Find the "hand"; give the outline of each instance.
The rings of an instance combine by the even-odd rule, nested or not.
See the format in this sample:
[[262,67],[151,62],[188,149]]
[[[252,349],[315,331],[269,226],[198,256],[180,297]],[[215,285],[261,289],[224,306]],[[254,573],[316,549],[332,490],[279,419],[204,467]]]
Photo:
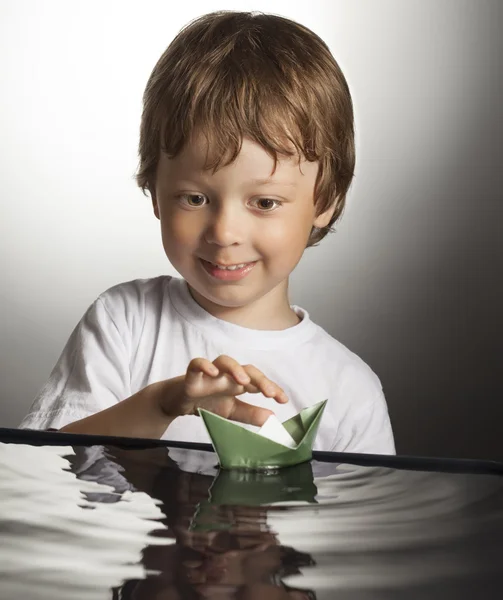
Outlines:
[[229,356],[221,355],[212,364],[209,360],[202,358],[195,358],[189,364],[185,375],[170,381],[177,381],[177,393],[171,394],[162,403],[162,407],[165,413],[172,416],[191,415],[198,415],[198,409],[203,408],[224,418],[258,426],[262,426],[273,412],[267,409],[251,405],[240,400],[235,397],[246,392],[251,393],[261,393],[281,404],[289,402],[285,392],[276,384],[270,380],[258,369],[252,365],[243,366]]

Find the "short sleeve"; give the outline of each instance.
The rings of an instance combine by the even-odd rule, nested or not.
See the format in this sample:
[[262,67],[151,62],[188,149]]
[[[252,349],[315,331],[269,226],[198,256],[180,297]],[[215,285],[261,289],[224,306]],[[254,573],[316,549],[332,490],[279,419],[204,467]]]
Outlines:
[[130,386],[130,353],[125,332],[119,331],[102,299],[98,298],[90,307],[72,333],[62,353],[47,382],[34,401],[28,414],[20,424],[20,428],[38,429],[59,428],[108,408],[131,395]]
[[393,434],[386,401],[381,389],[368,400],[353,410],[349,409],[340,425],[333,451],[353,453],[362,453],[392,455],[396,454]]

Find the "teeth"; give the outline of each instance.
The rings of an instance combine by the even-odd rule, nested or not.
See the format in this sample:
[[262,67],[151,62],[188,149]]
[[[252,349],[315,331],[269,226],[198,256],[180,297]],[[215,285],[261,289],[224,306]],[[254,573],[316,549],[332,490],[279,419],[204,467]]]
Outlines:
[[229,270],[231,271],[236,270],[242,268],[248,264],[249,263],[243,263],[241,264],[228,267],[222,267],[222,266],[211,263],[214,266],[222,270]]

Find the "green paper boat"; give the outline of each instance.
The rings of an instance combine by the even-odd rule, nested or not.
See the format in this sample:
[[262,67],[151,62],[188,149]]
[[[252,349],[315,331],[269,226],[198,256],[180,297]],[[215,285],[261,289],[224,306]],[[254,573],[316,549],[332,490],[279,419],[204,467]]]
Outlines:
[[282,423],[284,427],[297,444],[296,448],[289,448],[242,427],[235,422],[221,417],[203,409],[199,409],[199,413],[206,427],[219,460],[220,466],[224,469],[241,469],[252,470],[275,469],[296,465],[312,459],[312,448],[327,400],[319,403],[305,409],[290,419]]

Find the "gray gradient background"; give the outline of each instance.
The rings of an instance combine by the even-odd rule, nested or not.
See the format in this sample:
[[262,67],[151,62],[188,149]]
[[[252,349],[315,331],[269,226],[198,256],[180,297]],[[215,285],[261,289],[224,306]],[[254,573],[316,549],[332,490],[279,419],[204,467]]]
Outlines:
[[381,0],[311,1],[305,6],[291,6],[289,2],[187,2],[173,13],[166,2],[45,2],[4,1],[0,3],[0,69],[2,73],[0,124],[0,183],[2,191],[0,230],[0,377],[1,387],[0,426],[17,426],[52,369],[72,329],[95,297],[109,286],[129,279],[175,273],[163,255],[158,226],[148,201],[133,184],[142,92],[152,67],[178,29],[191,18],[214,9],[260,10],[282,14],[303,22],[327,41],[347,78],[354,99],[357,135],[357,169],[346,212],[335,233],[307,252],[291,278],[291,302],[305,307],[317,323],[363,358],[380,376],[388,402],[398,453],[503,459],[502,315],[503,218],[502,135],[503,3],[497,0]]

